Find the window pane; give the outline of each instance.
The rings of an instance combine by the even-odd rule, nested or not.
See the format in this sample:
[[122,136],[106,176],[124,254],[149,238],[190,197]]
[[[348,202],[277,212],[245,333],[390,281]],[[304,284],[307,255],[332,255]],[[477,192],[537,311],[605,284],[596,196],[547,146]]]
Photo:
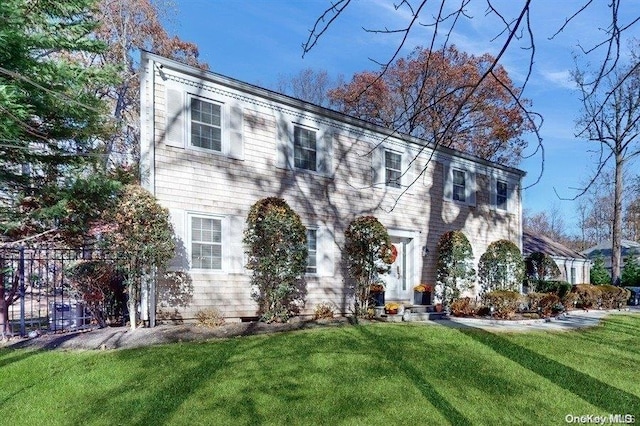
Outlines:
[[191,248],[191,257],[192,267],[198,269],[213,269],[218,270],[222,269],[222,238],[221,220],[208,218],[192,217],[191,222],[191,237],[192,241]]
[[308,251],[307,266],[306,273],[317,273],[317,230],[313,229],[307,229],[307,239]]
[[315,171],[317,162],[316,132],[296,126],[294,128],[294,166],[297,168]]
[[400,182],[401,178],[401,155],[390,151],[385,151],[385,181],[387,186],[399,188],[401,186]]
[[496,198],[496,203],[498,208],[506,210],[507,208],[507,183],[503,181],[497,181],[496,190],[497,197]]
[[453,170],[453,200],[457,201],[466,202],[466,197],[465,192],[466,194],[465,177],[465,172],[458,170]]
[[213,103],[207,102],[199,99],[191,98],[191,145],[216,151],[221,151],[221,106]]

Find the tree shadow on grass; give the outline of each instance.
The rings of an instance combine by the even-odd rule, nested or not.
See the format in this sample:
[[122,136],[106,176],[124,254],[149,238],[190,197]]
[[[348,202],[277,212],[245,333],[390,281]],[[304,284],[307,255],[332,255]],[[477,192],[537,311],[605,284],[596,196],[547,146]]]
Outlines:
[[474,340],[490,348],[499,354],[519,364],[523,367],[547,379],[556,385],[574,394],[593,405],[598,407],[611,414],[622,413],[640,413],[640,400],[637,396],[608,384],[568,366],[514,343],[501,335],[492,333],[485,330],[468,326],[459,327],[459,331]]
[[445,418],[455,425],[472,425],[471,421],[467,418],[450,403],[447,400],[433,385],[423,379],[424,372],[419,370],[413,365],[405,361],[402,352],[397,347],[389,345],[385,340],[374,334],[366,327],[357,327],[361,334],[371,341],[371,346],[379,349],[380,354],[399,370],[403,372],[407,378],[413,382],[415,386],[420,392],[442,415]]

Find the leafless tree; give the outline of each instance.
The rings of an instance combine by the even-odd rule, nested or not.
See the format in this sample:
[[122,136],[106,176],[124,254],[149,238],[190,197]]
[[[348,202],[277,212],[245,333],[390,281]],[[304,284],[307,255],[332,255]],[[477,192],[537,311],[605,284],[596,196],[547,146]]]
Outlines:
[[619,64],[617,68],[598,80],[583,70],[576,70],[573,76],[581,91],[582,113],[577,122],[578,129],[577,136],[599,144],[599,161],[596,167],[596,177],[608,165],[613,162],[614,177],[613,182],[612,255],[612,283],[617,284],[620,279],[624,181],[623,177],[628,164],[640,153],[640,69],[637,64],[625,66]]
[[276,90],[281,93],[287,94],[293,97],[325,107],[329,106],[330,101],[327,94],[330,89],[337,86],[342,83],[343,77],[339,76],[334,79],[330,77],[326,70],[314,70],[310,68],[302,69],[298,74],[290,75],[280,75],[278,79]]
[[[371,33],[398,36],[400,41],[389,59],[378,62],[380,69],[379,76],[384,74],[410,40],[409,36],[421,28],[431,28],[431,38],[421,43],[431,50],[446,49],[455,31],[473,19],[496,19],[500,24],[496,29],[494,40],[499,42],[500,46],[493,62],[477,80],[468,82],[474,88],[480,87],[482,81],[492,74],[509,49],[525,48],[529,53],[528,70],[520,91],[511,94],[526,115],[537,136],[538,144],[535,153],[541,152],[540,177],[544,169],[544,150],[538,130],[543,118],[533,112],[521,100],[535,64],[536,43],[540,36],[536,32],[536,24],[532,18],[532,7],[548,7],[549,3],[525,1],[517,7],[510,2],[497,2],[493,0],[459,0],[456,6],[444,1],[410,0],[388,0],[398,10],[402,10],[406,18],[405,24],[397,28],[364,29]],[[581,134],[586,136],[591,129],[598,133],[597,117],[610,113],[604,106],[624,102],[617,94],[638,85],[636,75],[640,63],[634,60],[628,68],[622,68],[624,53],[624,35],[639,24],[640,16],[622,8],[629,5],[621,0],[611,0],[606,3],[609,15],[608,24],[597,29],[600,38],[590,45],[579,44],[580,54],[597,64],[593,72],[581,80],[582,96],[594,119],[584,123],[584,130]],[[303,48],[304,55],[309,52],[351,4],[351,0],[334,0],[316,21]],[[635,137],[635,131],[611,128],[600,126],[603,133],[599,139],[596,134],[588,136],[597,140],[614,140],[616,130],[624,133],[619,135],[621,144],[612,143],[616,165],[624,166],[624,158],[628,158],[634,147],[623,142]],[[553,35],[552,39],[586,17],[589,11],[602,6],[602,2],[584,0],[577,3],[574,10],[567,15],[564,22]],[[621,212],[618,207],[613,223],[614,247],[614,280],[618,280],[621,227]],[[469,99],[461,99],[459,108],[445,128],[442,137],[450,137],[447,133]],[[470,5],[480,3],[486,6],[484,17],[475,17],[469,14]],[[617,195],[621,197],[622,173],[616,176]],[[636,113],[626,124],[635,128],[636,121],[640,116]],[[604,166],[597,165],[596,177]],[[607,130],[614,130],[613,135],[606,135]],[[433,144],[438,145],[440,141],[434,139]],[[620,151],[621,156],[616,156],[615,151]],[[608,157],[603,154],[602,161]]]

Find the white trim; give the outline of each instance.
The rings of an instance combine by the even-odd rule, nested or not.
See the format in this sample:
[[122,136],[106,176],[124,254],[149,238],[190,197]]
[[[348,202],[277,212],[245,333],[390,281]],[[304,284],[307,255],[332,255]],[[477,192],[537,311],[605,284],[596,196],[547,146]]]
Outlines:
[[[186,217],[186,238],[187,242],[186,246],[186,250],[191,272],[197,273],[214,274],[227,274],[229,271],[228,259],[229,233],[229,224],[226,216],[206,213],[187,211],[185,215]],[[193,232],[192,225],[192,218],[200,218],[218,220],[220,221],[221,229],[221,269],[194,268],[192,260],[192,245],[193,241],[192,236]]]

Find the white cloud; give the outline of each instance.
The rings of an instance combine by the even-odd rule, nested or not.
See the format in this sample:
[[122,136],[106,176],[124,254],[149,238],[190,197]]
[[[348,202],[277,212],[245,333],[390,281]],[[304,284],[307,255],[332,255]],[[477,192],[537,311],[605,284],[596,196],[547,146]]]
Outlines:
[[576,88],[575,84],[572,80],[571,75],[569,70],[555,71],[544,70],[540,70],[539,72],[543,79],[557,86],[567,89],[574,89]]

